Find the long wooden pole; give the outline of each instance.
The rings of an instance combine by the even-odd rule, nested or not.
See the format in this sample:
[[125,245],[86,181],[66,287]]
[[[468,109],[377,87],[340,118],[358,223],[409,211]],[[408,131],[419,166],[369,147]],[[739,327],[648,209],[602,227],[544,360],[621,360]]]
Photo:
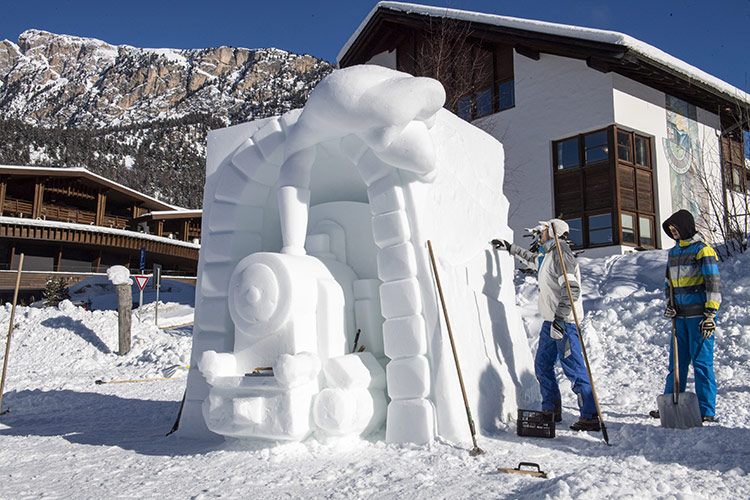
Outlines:
[[461,390],[466,411],[472,439],[474,447],[470,452],[470,456],[476,456],[485,453],[482,449],[478,447],[476,439],[475,425],[472,417],[468,400],[463,380],[452,331],[448,316],[447,308],[444,297],[431,243],[429,239],[427,242],[431,261],[443,310],[445,318],[451,346],[456,367]]
[[2,400],[6,376],[12,333],[14,325],[14,317],[17,301],[24,257],[24,253],[21,253],[19,259],[19,263],[12,306],[6,344],[5,354],[2,371],[2,376],[0,382],[0,409],[2,406]]
[[552,224],[547,228],[553,234],[560,263],[572,309],[583,356],[585,362],[594,400],[596,407],[603,437],[606,444],[609,445],[608,435],[602,414],[592,375],[580,326],[576,308],[573,298],[559,241],[556,231]]

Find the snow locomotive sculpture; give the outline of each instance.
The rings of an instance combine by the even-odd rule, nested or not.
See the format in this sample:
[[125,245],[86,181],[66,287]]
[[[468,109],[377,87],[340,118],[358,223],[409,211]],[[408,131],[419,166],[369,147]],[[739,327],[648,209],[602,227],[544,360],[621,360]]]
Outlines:
[[369,64],[335,71],[317,86],[303,109],[209,133],[201,254],[199,263],[192,359],[179,433],[197,437],[213,435],[298,441],[314,433],[318,437],[363,435],[386,424],[386,441],[425,443],[439,436],[458,442],[470,435],[451,352],[446,340],[426,248],[428,238],[436,248],[443,283],[453,310],[450,321],[461,333],[456,340],[469,398],[481,429],[495,429],[514,415],[519,404],[530,405],[539,399],[530,352],[515,301],[511,260],[492,251],[487,243],[494,237],[513,238],[507,223],[508,204],[503,194],[503,150],[496,140],[442,108],[445,95],[440,83]]

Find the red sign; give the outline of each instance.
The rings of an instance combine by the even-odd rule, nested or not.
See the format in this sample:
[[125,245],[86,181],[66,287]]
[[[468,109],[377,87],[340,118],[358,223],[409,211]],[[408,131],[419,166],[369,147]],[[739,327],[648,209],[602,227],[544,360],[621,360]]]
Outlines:
[[149,279],[149,276],[134,276],[135,279],[138,286],[141,291],[143,290],[146,284]]

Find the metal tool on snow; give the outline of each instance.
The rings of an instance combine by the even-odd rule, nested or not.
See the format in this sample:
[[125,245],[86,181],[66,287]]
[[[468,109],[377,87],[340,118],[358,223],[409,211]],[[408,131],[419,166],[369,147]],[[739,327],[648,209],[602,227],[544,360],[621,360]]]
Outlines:
[[135,379],[123,380],[106,381],[102,380],[95,380],[95,384],[99,385],[106,384],[130,383],[139,382],[147,382],[169,380],[175,380],[183,378],[181,377],[162,377],[158,378]]
[[585,362],[595,404],[603,438],[606,444],[609,445],[608,435],[598,399],[589,363],[577,313],[571,290],[559,241],[555,228],[551,226],[551,233],[553,234],[559,259],[567,290],[574,318],[583,356]]
[[432,247],[430,239],[427,243],[437,286],[444,314],[449,337],[463,398],[473,443],[474,447],[470,451],[470,456],[477,456],[486,452],[477,446],[475,426],[473,421],[460,367],[452,331],[448,316],[447,308],[444,297],[441,285]]
[[[672,394],[664,394],[657,396],[657,403],[662,427],[684,429],[702,426],[702,418],[700,412],[699,402],[696,394],[691,392],[680,392],[678,349],[676,331],[676,318],[671,318],[672,326],[672,341],[673,363],[672,369],[674,386]],[[674,291],[671,277],[668,273],[668,281],[670,293],[670,302],[674,308]]]
[[[7,337],[4,361],[2,371],[2,377],[0,383],[0,409],[2,405],[2,399],[4,388],[11,341],[12,332],[14,327],[14,320],[15,308],[16,308],[21,276],[24,257],[22,252],[19,257],[19,262],[12,306]],[[7,413],[9,409],[0,412],[0,415]]]
[[[502,472],[511,473],[530,475],[536,477],[547,478],[546,472],[542,471],[540,467],[537,463],[527,462],[520,462],[518,466],[514,469],[498,467],[498,471]],[[537,470],[525,470],[521,467],[535,467]]]

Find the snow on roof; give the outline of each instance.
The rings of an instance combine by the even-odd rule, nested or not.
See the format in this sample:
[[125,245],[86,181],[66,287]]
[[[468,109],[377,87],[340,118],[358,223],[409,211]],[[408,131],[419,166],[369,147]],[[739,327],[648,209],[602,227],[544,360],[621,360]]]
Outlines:
[[351,47],[379,8],[383,8],[395,11],[438,17],[518,29],[553,35],[569,37],[596,42],[607,43],[625,47],[682,75],[689,80],[699,81],[734,98],[750,103],[750,95],[718,78],[711,75],[657,48],[623,33],[612,31],[532,20],[439,7],[421,5],[401,2],[381,1],[374,7],[341,49],[337,57],[337,64]]
[[0,224],[14,224],[39,227],[53,227],[86,231],[100,233],[113,234],[163,243],[167,242],[174,245],[198,249],[200,248],[200,244],[193,243],[144,233],[88,224],[71,223],[47,220],[9,217],[0,216]]
[[68,168],[52,167],[23,166],[9,165],[0,165],[0,169],[28,170],[29,171],[66,173],[76,172],[84,174],[93,178],[103,183],[116,187],[117,189],[137,197],[145,198],[164,207],[170,207],[177,211],[184,211],[187,209],[173,205],[157,199],[102,176],[81,167],[72,167]]

